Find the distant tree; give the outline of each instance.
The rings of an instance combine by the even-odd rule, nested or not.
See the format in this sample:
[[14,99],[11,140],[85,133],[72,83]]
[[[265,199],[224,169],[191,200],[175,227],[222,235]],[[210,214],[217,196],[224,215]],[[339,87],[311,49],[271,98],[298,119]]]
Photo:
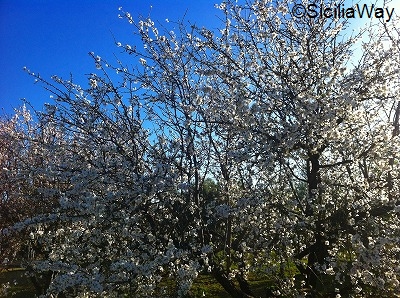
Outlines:
[[[48,176],[46,172],[41,170],[57,163],[50,152],[44,150],[44,144],[49,143],[56,147],[56,139],[61,140],[60,135],[55,132],[48,127],[39,127],[32,117],[25,105],[10,119],[2,119],[0,126],[1,142],[2,146],[0,151],[1,173],[2,178],[1,191],[2,196],[0,213],[1,243],[0,247],[2,264],[5,268],[12,267],[25,267],[29,272],[32,263],[39,259],[46,259],[49,255],[49,247],[41,240],[42,236],[52,231],[54,227],[41,225],[39,221],[35,224],[35,218],[39,215],[53,213],[58,206],[61,192],[70,186],[60,182],[56,177]],[[43,294],[50,282],[51,272],[42,272],[40,277],[33,272],[29,277],[33,283],[38,295]],[[36,135],[36,142],[31,142],[32,134]]]
[[[29,130],[23,140],[38,158],[43,157],[45,162],[26,164],[18,174],[53,182],[34,188],[44,201],[56,199],[57,204],[35,217],[15,224],[11,232],[39,226],[47,232],[38,236],[49,253],[47,258],[38,258],[29,265],[33,272],[53,272],[47,294],[71,296],[163,296],[160,283],[169,276],[177,282],[175,295],[184,296],[199,273],[209,271],[232,297],[254,297],[248,278],[253,273],[269,279],[271,285],[265,295],[272,297],[322,297],[330,295],[356,296],[393,295],[399,291],[399,154],[399,35],[391,24],[370,27],[354,36],[345,36],[347,21],[305,17],[296,19],[289,13],[293,6],[290,2],[248,1],[242,4],[226,0],[218,6],[224,16],[223,28],[218,32],[177,23],[175,31],[159,31],[151,19],[134,20],[128,12],[121,12],[136,29],[145,50],[116,43],[137,62],[132,69],[120,61],[116,67],[92,53],[98,73],[89,75],[87,88],[55,76],[52,83],[35,75],[55,97],[55,102],[37,115],[36,129]],[[360,43],[364,51],[361,57],[354,57],[354,47],[363,34],[369,34],[370,40]]]
[[[17,162],[18,154],[21,150],[21,146],[15,140],[12,136],[16,126],[15,121],[3,118],[0,122],[0,178],[2,182],[0,186],[0,192],[1,196],[0,201],[0,228],[6,228],[22,220],[21,214],[25,208],[20,208],[24,205],[18,200],[16,193],[18,188],[13,177],[17,171]],[[3,262],[2,266],[6,266],[15,257],[16,247],[18,245],[18,241],[4,235],[0,247],[0,257]]]

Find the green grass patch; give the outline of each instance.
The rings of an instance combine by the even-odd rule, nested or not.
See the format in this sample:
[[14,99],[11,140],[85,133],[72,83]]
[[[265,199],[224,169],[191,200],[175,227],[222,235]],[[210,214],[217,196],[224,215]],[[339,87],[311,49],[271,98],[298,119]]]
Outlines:
[[[25,276],[25,270],[18,268],[6,270],[0,271],[0,285],[8,284],[9,286],[6,294],[0,295],[0,297],[9,297],[24,298],[35,297],[35,289],[27,276]],[[214,278],[211,274],[200,274],[196,280],[194,281],[188,297],[193,298],[207,297],[224,298],[229,298],[230,296]],[[257,278],[257,276],[252,276],[249,281],[253,292],[258,297],[263,297],[266,290],[271,286],[271,282],[264,278]],[[167,279],[161,282],[160,288],[163,288],[164,297],[174,297],[175,287],[175,281],[171,279]]]
[[[229,298],[230,296],[223,288],[214,278],[212,275],[205,274],[201,274],[193,283],[192,287],[190,291],[191,297],[195,298],[202,297],[212,297],[225,298]],[[203,296],[203,292],[204,294],[206,296]]]
[[0,289],[0,297],[11,297],[22,298],[35,297],[35,290],[32,284],[29,279],[25,274],[24,270],[20,268],[15,268],[11,269],[4,269],[0,270],[0,287],[7,286],[7,292],[3,293]]

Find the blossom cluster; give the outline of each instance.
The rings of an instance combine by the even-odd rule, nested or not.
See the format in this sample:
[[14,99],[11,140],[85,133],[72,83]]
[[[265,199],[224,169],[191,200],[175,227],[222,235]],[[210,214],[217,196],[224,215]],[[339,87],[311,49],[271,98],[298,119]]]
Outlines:
[[[19,128],[7,131],[9,138],[21,145],[20,161],[4,170],[19,186],[12,194],[38,206],[35,212],[1,228],[0,238],[27,232],[25,241],[34,253],[24,259],[28,271],[34,276],[48,276],[46,294],[80,297],[129,296],[186,296],[199,274],[211,274],[231,295],[253,297],[248,276],[264,276],[272,285],[269,292],[289,297],[316,296],[373,296],[381,293],[391,296],[400,291],[399,218],[400,169],[399,36],[387,24],[363,46],[367,50],[353,67],[350,62],[355,45],[362,36],[345,37],[346,24],[329,20],[310,21],[290,18],[290,1],[283,1],[277,8],[272,1],[254,1],[241,4],[236,1],[225,1],[217,6],[226,21],[218,32],[177,22],[174,29],[159,30],[149,17],[135,22],[131,14],[121,10],[121,16],[134,26],[143,48],[117,43],[136,63],[133,69],[119,61],[116,68],[92,52],[98,73],[89,75],[87,88],[55,76],[52,84],[32,73],[53,95],[56,101],[32,118],[25,108],[14,121]],[[384,50],[379,46],[385,36],[391,43]],[[173,280],[173,290],[161,286]]]

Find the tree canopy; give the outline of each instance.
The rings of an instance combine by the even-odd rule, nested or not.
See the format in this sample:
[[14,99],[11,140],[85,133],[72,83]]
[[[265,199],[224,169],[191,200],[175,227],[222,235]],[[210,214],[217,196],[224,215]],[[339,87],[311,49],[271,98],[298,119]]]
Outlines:
[[[379,23],[349,35],[349,19],[293,17],[291,1],[227,1],[217,6],[221,13],[222,27],[217,31],[177,22],[175,32],[166,27],[159,29],[149,17],[137,20],[127,12],[120,13],[134,28],[144,47],[140,49],[118,41],[115,45],[126,53],[127,62],[111,63],[91,52],[97,71],[89,75],[87,87],[55,76],[50,81],[32,73],[54,96],[54,101],[36,114],[34,121],[24,109],[10,123],[14,128],[1,125],[0,141],[9,144],[2,149],[0,159],[4,181],[2,206],[21,201],[20,210],[27,205],[36,207],[16,220],[1,220],[1,238],[10,240],[11,235],[20,235],[35,253],[20,258],[32,276],[46,275],[45,286],[36,288],[39,294],[63,297],[186,296],[197,275],[207,272],[212,275],[232,297],[254,297],[249,284],[250,275],[261,275],[272,282],[265,292],[268,297],[324,297],[335,295],[358,297],[390,296],[400,292],[399,219],[400,205],[399,126],[400,108],[399,97],[400,43],[395,21]],[[163,292],[162,282],[170,277],[177,284],[174,294]],[[9,154],[9,147],[18,148],[18,159]],[[362,46],[362,56],[355,56],[355,46]],[[20,187],[12,187],[12,181],[18,181]]]

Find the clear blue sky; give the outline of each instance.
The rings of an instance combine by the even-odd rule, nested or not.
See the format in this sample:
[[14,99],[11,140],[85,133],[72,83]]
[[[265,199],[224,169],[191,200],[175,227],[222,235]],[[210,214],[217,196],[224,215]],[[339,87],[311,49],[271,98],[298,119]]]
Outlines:
[[[118,41],[131,44],[133,28],[126,20],[118,18],[118,7],[122,6],[125,11],[129,12],[136,20],[140,15],[149,16],[155,21],[164,22],[166,18],[173,20],[179,20],[186,14],[185,19],[200,26],[204,25],[212,29],[219,27],[220,22],[216,16],[219,12],[214,8],[214,4],[222,1],[220,0],[79,0],[0,0],[0,114],[13,114],[13,108],[22,105],[21,98],[25,98],[32,103],[35,108],[40,110],[44,102],[51,102],[50,94],[38,84],[34,84],[34,79],[22,70],[24,66],[45,78],[49,78],[54,74],[68,79],[71,72],[76,83],[87,84],[86,74],[96,71],[93,61],[89,56],[87,52],[95,52],[95,54],[107,59],[110,63],[115,62],[114,54],[118,54],[122,51],[114,45],[113,34]],[[396,14],[400,13],[400,0],[394,0],[387,5],[396,9]],[[361,25],[360,19],[352,21],[353,29]],[[361,2],[369,5],[376,0],[366,0]],[[349,3],[356,0],[348,0]]]
[[32,103],[35,108],[40,110],[44,102],[51,102],[50,94],[38,84],[34,84],[34,79],[22,70],[24,66],[46,78],[56,74],[67,79],[72,72],[75,82],[86,84],[85,74],[95,71],[94,63],[88,53],[92,51],[111,62],[115,62],[114,54],[118,54],[122,51],[114,45],[113,34],[118,41],[129,43],[132,38],[133,27],[124,19],[118,19],[118,7],[122,6],[125,11],[129,12],[136,20],[139,15],[150,16],[155,21],[164,22],[167,17],[170,21],[181,19],[187,11],[185,19],[200,25],[217,26],[219,22],[216,16],[219,12],[214,8],[215,0],[199,0],[195,1],[173,0],[73,0],[67,1],[55,0],[0,0],[0,115],[13,113],[13,108],[21,106],[20,98],[25,98]]

